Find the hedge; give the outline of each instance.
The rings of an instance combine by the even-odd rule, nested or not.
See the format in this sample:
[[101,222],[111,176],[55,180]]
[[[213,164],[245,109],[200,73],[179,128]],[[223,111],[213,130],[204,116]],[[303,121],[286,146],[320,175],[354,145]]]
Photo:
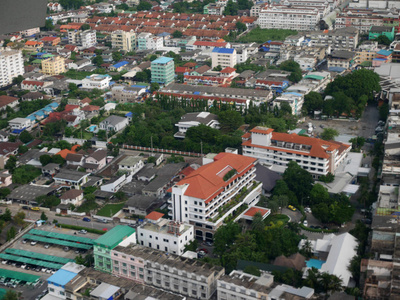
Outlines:
[[339,231],[338,229],[332,229],[328,230],[324,229],[317,229],[308,227],[300,223],[301,224],[299,224],[302,229],[308,231],[312,232],[327,233],[335,233]]
[[100,234],[101,235],[105,233],[106,231],[90,228],[79,226],[66,224],[62,224],[58,223],[57,226],[63,228],[75,230],[86,230],[88,232],[96,234]]

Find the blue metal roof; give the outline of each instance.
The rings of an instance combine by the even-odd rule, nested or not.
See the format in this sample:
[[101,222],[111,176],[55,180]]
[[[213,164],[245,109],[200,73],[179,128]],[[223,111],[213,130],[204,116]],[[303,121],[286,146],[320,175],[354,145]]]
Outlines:
[[302,96],[302,94],[294,92],[286,92],[282,95],[289,94],[291,94],[297,96]]
[[152,61],[152,65],[153,63],[158,64],[165,64],[171,61],[172,59],[173,61],[173,58],[165,57],[160,57],[156,59],[157,60]]
[[120,62],[119,62],[113,65],[114,68],[119,68],[125,65],[129,64],[130,63],[126,61],[122,61]]
[[60,286],[64,286],[75,277],[77,276],[77,274],[66,270],[61,269],[59,270],[49,278],[47,279],[48,283],[51,283]]
[[133,115],[133,113],[131,112],[129,112],[125,114],[125,117],[132,117]]
[[47,107],[51,107],[55,108],[59,106],[60,105],[56,102],[53,102],[49,104],[45,107],[49,106]]
[[50,107],[47,106],[42,109],[42,110],[46,112],[51,112],[54,110]]
[[149,87],[146,85],[131,85],[131,87],[145,88]]
[[37,111],[34,113],[34,115],[43,116],[46,114],[41,110]]
[[159,34],[156,36],[163,37],[170,36],[171,34],[167,32],[164,32]]
[[28,119],[32,121],[35,121],[36,119],[37,118],[33,115],[30,115],[26,117]]
[[235,49],[225,48],[221,48],[215,47],[212,52],[217,53],[229,54],[233,54],[234,50]]
[[380,55],[388,56],[393,53],[392,52],[392,51],[381,49],[383,50],[378,51],[377,54]]

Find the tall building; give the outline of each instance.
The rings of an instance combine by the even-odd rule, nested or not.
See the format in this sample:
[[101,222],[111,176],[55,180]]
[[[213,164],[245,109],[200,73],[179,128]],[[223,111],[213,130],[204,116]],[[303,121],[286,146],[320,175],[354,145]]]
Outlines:
[[255,158],[263,163],[271,166],[273,170],[279,173],[283,173],[290,161],[295,161],[300,166],[312,174],[314,178],[330,173],[334,174],[336,169],[344,160],[352,146],[334,141],[327,141],[316,138],[300,136],[296,134],[279,133],[270,128],[258,126],[242,136],[243,155]]
[[0,87],[2,87],[11,84],[13,79],[14,78],[24,74],[24,66],[23,61],[22,52],[18,50],[5,49],[5,50],[0,51]]
[[135,50],[136,48],[136,35],[133,31],[129,31],[129,32],[121,30],[116,30],[118,31],[114,31],[111,35],[112,43],[112,48],[114,48],[129,52]]
[[97,43],[96,31],[88,29],[89,30],[81,31],[74,31],[72,30],[68,31],[68,44],[78,45],[79,46],[84,49],[89,48],[96,45]]
[[150,50],[148,49],[158,50],[162,48],[163,46],[163,39],[162,37],[154,36],[153,34],[145,32],[142,32],[137,36],[138,50]]
[[155,60],[151,62],[151,82],[156,82],[160,84],[167,85],[172,82],[174,81],[175,71],[173,58],[165,57],[160,57]]
[[42,68],[42,73],[48,75],[57,75],[66,71],[65,66],[65,60],[63,57],[59,56],[55,56],[50,58],[42,60],[41,64]]
[[208,163],[199,168],[183,179],[171,188],[171,198],[169,201],[169,214],[175,220],[179,222],[185,222],[194,225],[196,237],[205,240],[212,240],[214,233],[223,222],[224,219],[234,214],[236,210],[244,204],[253,205],[258,202],[259,195],[261,190],[261,185],[254,185],[256,159],[232,153],[220,153],[212,159],[208,159]]
[[214,48],[211,55],[212,61],[212,68],[214,68],[221,65],[222,69],[223,69],[227,67],[234,68],[237,63],[237,56],[236,51],[235,49],[225,48]]
[[127,246],[131,243],[136,243],[136,238],[135,229],[128,226],[118,225],[94,241],[93,246],[94,264],[96,269],[104,272],[111,273],[113,269],[113,262],[111,258],[111,250],[112,250],[119,245]]

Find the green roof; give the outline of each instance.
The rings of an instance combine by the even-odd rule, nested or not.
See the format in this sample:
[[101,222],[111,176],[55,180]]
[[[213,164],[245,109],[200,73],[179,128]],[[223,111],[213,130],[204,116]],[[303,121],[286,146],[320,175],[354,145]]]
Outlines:
[[322,76],[310,74],[305,76],[304,77],[304,78],[309,79],[323,80],[325,78]]
[[46,237],[75,242],[80,243],[88,244],[91,245],[93,244],[93,240],[89,238],[78,236],[71,235],[53,232],[46,231],[34,229],[29,230],[29,234],[32,234]]
[[365,61],[360,64],[360,65],[365,67],[369,67],[372,66],[372,62],[370,61]]
[[29,274],[24,273],[10,270],[4,269],[0,269],[0,273],[2,277],[6,277],[7,278],[20,280],[28,282],[33,282],[37,281],[40,277],[40,276]]
[[94,245],[96,245],[111,249],[115,247],[122,241],[127,237],[135,233],[135,229],[128,226],[120,225],[118,225],[94,241]]
[[34,64],[41,64],[42,60],[40,59],[36,59],[31,62]]
[[[5,260],[9,260],[23,263],[28,264],[44,267],[49,268],[55,269],[59,269],[65,264],[61,264],[48,262],[37,260],[32,259],[9,254],[0,253],[0,258]],[[1,276],[3,275],[0,272]]]
[[39,253],[28,251],[13,248],[9,248],[4,251],[8,254],[18,255],[18,256],[30,258],[35,259],[52,262],[58,263],[65,264],[69,262],[74,262],[74,260],[72,259],[61,257],[55,256]]
[[3,299],[7,291],[8,290],[0,288],[0,299]]
[[37,241],[45,243],[53,244],[71,247],[82,249],[88,249],[86,250],[93,248],[91,247],[93,246],[84,244],[77,242],[78,243],[61,240],[50,238],[39,236],[27,234],[26,233],[23,237],[24,239],[28,239],[33,241]]

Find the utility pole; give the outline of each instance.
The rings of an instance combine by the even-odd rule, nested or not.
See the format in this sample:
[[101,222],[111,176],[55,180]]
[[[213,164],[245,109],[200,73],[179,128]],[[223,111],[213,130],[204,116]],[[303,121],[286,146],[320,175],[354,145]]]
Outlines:
[[202,141],[202,139],[200,143],[201,147],[201,157],[203,154]]
[[151,136],[151,156],[155,156],[153,154],[153,143],[152,134]]

